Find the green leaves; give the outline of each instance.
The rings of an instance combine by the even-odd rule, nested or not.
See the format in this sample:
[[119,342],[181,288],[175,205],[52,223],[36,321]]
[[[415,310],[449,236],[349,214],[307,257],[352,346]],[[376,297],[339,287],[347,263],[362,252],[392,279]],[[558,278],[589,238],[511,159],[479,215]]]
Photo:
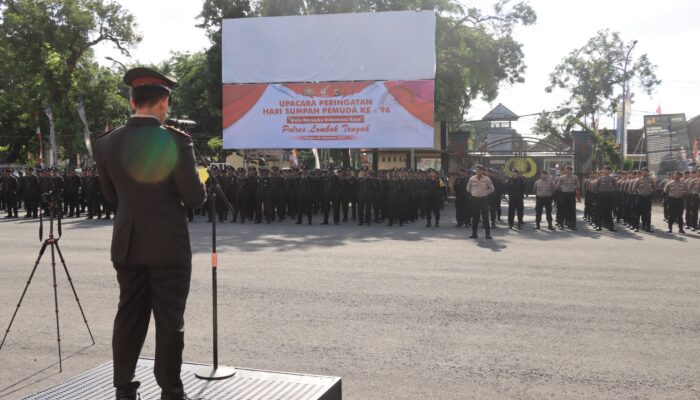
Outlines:
[[619,33],[608,30],[601,30],[582,47],[574,50],[566,56],[550,75],[550,85],[544,89],[549,93],[556,89],[569,91],[569,98],[561,105],[570,109],[577,118],[590,117],[593,121],[599,113],[610,115],[615,113],[622,91],[622,87],[625,82],[630,82],[649,95],[661,82],[655,75],[656,65],[652,64],[645,53],[635,59],[632,49],[637,42],[624,42]]
[[[99,43],[109,43],[127,55],[129,48],[141,39],[134,27],[134,18],[116,2],[107,0],[15,0],[1,2],[2,24],[0,28],[0,54],[5,62],[0,65],[0,75],[5,78],[0,84],[0,103],[13,106],[0,108],[0,144],[9,143],[14,157],[21,158],[20,150],[25,144],[30,152],[36,155],[38,150],[35,136],[36,120],[33,116],[37,112],[44,132],[48,129],[42,111],[44,106],[51,105],[56,122],[57,136],[60,144],[72,160],[77,152],[85,153],[81,125],[76,109],[79,98],[84,98],[91,131],[101,131],[102,127],[128,115],[128,102],[118,94],[119,80],[112,71],[99,68],[93,58],[92,48]],[[33,117],[16,119],[22,111]]]

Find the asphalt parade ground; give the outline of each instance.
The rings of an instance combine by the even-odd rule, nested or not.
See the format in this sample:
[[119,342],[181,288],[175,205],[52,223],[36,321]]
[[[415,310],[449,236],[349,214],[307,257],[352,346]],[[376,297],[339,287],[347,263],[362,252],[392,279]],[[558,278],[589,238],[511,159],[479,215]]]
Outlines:
[[[344,400],[432,399],[700,399],[700,270],[697,259],[700,234],[668,234],[657,207],[652,218],[656,233],[635,233],[621,225],[618,232],[597,231],[579,221],[579,231],[534,231],[533,200],[526,199],[526,225],[522,231],[506,229],[505,222],[492,231],[494,240],[468,239],[471,229],[455,229],[452,203],[442,217],[440,228],[426,228],[424,220],[402,227],[358,226],[353,222],[322,226],[317,216],[312,226],[285,223],[219,225],[219,363],[250,368],[342,376]],[[109,259],[112,222],[67,219],[59,242],[97,344],[93,347],[62,268],[57,269],[64,373],[58,373],[55,314],[49,253],[45,254],[0,355],[0,399],[20,399],[111,360],[111,329],[118,296],[116,276]],[[192,283],[186,317],[185,361],[211,362],[210,226],[201,216],[190,227],[194,253]],[[40,249],[37,221],[0,220],[0,334],[5,331]],[[142,355],[154,356],[154,328],[153,323]]]

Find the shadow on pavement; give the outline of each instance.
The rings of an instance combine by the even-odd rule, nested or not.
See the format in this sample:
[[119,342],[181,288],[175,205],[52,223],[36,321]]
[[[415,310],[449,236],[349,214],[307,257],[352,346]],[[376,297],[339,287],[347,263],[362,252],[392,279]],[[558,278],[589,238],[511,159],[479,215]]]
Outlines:
[[[5,398],[17,392],[48,379],[62,374],[58,371],[59,363],[55,362],[36,372],[22,379],[3,388],[0,388],[0,399]],[[94,345],[88,345],[62,358],[63,362],[64,361],[82,353],[85,350],[93,346]],[[33,380],[32,379],[41,375],[51,369],[55,369],[56,371],[47,375],[42,376],[37,379]]]

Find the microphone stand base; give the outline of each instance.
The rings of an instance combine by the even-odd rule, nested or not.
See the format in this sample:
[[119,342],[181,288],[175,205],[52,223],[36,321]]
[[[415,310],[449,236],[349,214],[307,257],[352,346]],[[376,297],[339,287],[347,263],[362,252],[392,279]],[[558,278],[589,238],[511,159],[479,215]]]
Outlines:
[[204,366],[195,371],[195,375],[198,379],[207,380],[221,380],[230,378],[234,376],[237,372],[235,368],[231,367],[224,366],[220,366],[215,369],[211,366]]

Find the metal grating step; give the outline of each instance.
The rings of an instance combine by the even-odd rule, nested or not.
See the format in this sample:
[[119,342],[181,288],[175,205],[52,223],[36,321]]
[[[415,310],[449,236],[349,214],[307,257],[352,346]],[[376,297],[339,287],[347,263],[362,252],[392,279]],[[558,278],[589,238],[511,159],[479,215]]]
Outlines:
[[[187,393],[192,399],[213,400],[341,400],[341,378],[337,377],[307,375],[237,368],[237,374],[230,379],[215,381],[208,381],[197,379],[193,372],[202,365],[186,363],[182,367],[182,379]],[[58,385],[26,398],[28,400],[114,400],[114,389],[112,383],[112,363],[110,362],[86,372]],[[139,359],[136,370],[136,377],[141,383],[139,390],[142,400],[156,400],[160,398],[160,390],[153,375],[153,359]]]

